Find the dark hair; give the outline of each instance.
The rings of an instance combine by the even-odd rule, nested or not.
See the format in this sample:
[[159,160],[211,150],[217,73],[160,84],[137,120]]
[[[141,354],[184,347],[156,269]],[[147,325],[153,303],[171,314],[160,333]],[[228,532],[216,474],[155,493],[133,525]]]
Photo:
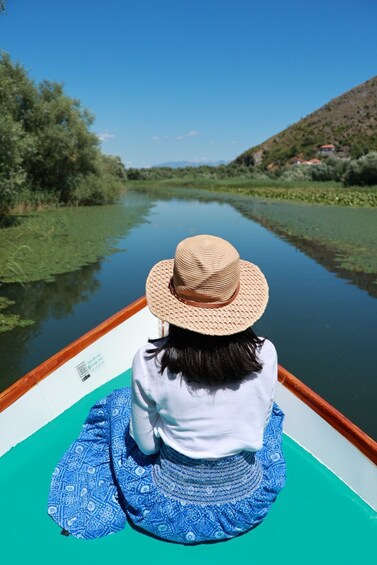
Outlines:
[[241,382],[249,373],[259,373],[263,367],[257,356],[256,350],[264,343],[264,339],[258,338],[251,328],[235,334],[223,336],[211,336],[201,334],[170,325],[168,336],[162,340],[149,340],[158,347],[147,351],[155,357],[162,352],[160,374],[166,369],[175,374],[181,373],[186,382],[199,384],[205,386],[221,387]]

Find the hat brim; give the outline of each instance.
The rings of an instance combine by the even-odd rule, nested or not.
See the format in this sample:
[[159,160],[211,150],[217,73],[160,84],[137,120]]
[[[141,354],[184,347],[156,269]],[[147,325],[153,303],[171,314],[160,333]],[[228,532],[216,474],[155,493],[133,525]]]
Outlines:
[[265,277],[259,267],[247,261],[240,260],[240,287],[238,295],[230,304],[219,308],[204,308],[185,304],[172,294],[169,289],[169,283],[173,275],[174,259],[160,261],[151,269],[146,282],[146,295],[148,307],[153,314],[160,319],[182,328],[206,335],[231,335],[245,330],[255,323],[262,315],[267,305],[269,296],[269,288]]

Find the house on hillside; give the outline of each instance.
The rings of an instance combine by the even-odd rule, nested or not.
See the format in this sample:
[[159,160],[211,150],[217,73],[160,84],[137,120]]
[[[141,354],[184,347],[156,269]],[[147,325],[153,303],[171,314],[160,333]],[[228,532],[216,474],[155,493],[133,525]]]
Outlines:
[[304,164],[311,165],[309,166],[321,164],[321,160],[316,158],[315,158],[308,160],[303,163]]
[[289,164],[293,166],[296,165],[316,165],[321,163],[321,160],[316,158],[310,159],[311,160],[306,160],[299,156],[296,156],[289,161]]
[[292,165],[301,165],[304,161],[303,157],[297,156],[295,157],[294,157],[289,160],[289,164]]
[[319,154],[324,156],[328,155],[332,155],[335,153],[336,149],[334,145],[332,144],[326,144],[319,147]]

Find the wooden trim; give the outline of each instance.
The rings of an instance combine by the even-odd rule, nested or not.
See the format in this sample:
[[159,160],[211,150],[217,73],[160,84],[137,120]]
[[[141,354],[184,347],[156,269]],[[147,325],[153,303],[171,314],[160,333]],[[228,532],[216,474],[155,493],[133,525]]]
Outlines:
[[[0,412],[7,408],[29,390],[54,371],[98,339],[141,310],[147,305],[145,296],[140,298],[106,320],[98,326],[67,346],[27,374],[0,394]],[[326,401],[288,371],[279,365],[278,375],[280,383],[288,389],[326,421],[354,445],[372,461],[377,464],[377,443]]]
[[146,306],[146,297],[141,297],[88,332],[61,350],[53,356],[28,373],[0,394],[0,413],[17,400],[28,391],[54,371],[101,337],[138,312]]
[[279,382],[296,396],[326,421],[373,462],[377,465],[377,442],[375,441],[341,413],[325,400],[283,367],[279,365],[278,372]]

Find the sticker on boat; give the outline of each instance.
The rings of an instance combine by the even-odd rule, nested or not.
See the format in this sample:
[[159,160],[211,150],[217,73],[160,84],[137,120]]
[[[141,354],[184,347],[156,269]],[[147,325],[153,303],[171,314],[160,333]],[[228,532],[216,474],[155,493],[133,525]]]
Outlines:
[[77,371],[83,383],[86,380],[91,377],[92,373],[94,372],[104,365],[104,359],[101,353],[98,353],[90,359],[86,361],[83,361],[76,366]]

